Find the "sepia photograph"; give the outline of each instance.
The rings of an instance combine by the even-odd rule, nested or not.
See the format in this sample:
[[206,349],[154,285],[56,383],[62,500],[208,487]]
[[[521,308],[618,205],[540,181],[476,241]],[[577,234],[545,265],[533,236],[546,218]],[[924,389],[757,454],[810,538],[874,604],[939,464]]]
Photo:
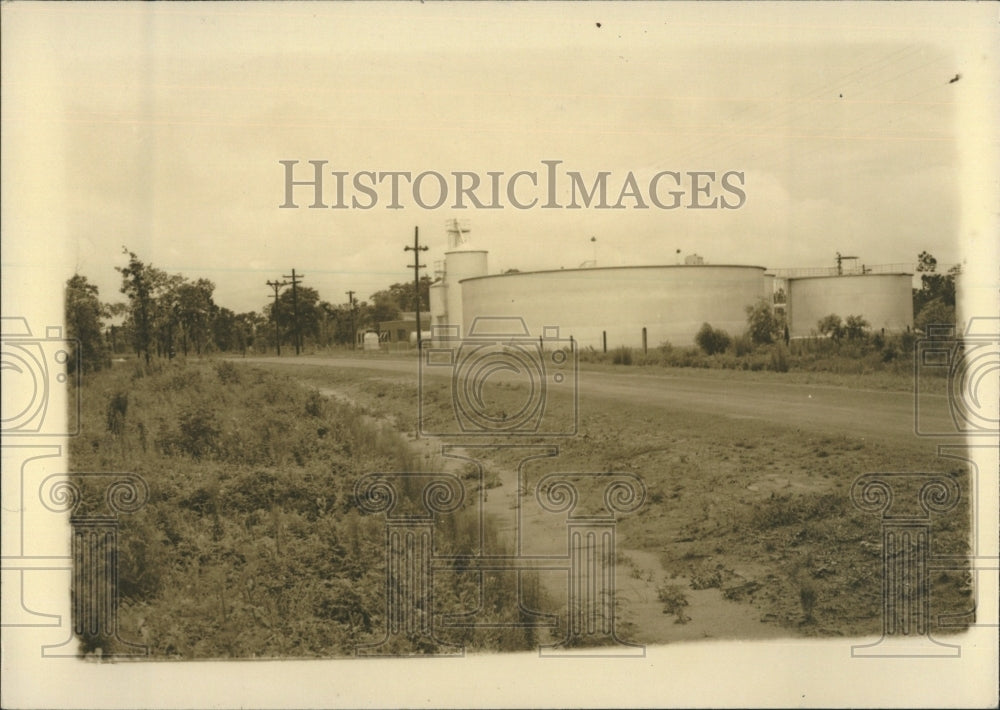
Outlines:
[[4,707],[990,707],[998,703],[998,514],[1000,358],[998,19],[995,7],[976,3],[479,3],[329,2],[87,3],[11,2],[2,4],[2,650]]

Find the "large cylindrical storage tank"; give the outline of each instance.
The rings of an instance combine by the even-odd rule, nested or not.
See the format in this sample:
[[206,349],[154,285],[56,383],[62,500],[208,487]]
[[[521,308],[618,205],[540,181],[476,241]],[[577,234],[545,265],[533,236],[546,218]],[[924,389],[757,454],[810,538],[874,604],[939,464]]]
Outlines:
[[448,325],[457,327],[457,334],[465,335],[465,329],[463,325],[463,292],[458,283],[465,279],[485,276],[487,272],[487,250],[456,250],[445,253],[445,282],[446,286],[445,299],[446,312],[444,321]]
[[532,336],[542,335],[545,327],[558,326],[561,338],[573,337],[581,348],[610,349],[621,346],[654,348],[665,342],[680,346],[692,345],[697,332],[705,322],[734,336],[746,330],[746,308],[765,295],[764,267],[753,266],[697,265],[672,265],[593,268],[516,273],[467,279],[462,282],[463,322],[467,328],[476,316],[518,316],[524,318]]
[[861,315],[874,331],[899,332],[911,327],[913,323],[912,294],[912,274],[895,273],[891,274],[862,274],[793,278],[788,278],[788,323],[791,337],[804,337],[816,334],[818,321],[829,315],[836,315],[844,319],[853,315]]

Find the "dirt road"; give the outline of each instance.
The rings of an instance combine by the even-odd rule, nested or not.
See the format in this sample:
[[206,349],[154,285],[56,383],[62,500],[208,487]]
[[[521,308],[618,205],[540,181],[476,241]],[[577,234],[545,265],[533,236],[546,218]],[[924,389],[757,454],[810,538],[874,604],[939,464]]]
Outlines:
[[[914,440],[914,397],[913,393],[857,389],[823,385],[792,384],[776,381],[756,381],[714,377],[711,371],[665,371],[662,375],[589,368],[584,365],[580,367],[578,388],[580,411],[600,411],[602,401],[612,400],[637,406],[703,413],[738,419],[756,419],[793,428],[825,433],[894,440]],[[329,366],[344,369],[360,369],[390,374],[417,376],[415,360],[380,359],[375,357],[341,358],[302,357],[298,358],[247,358],[248,362]],[[922,400],[921,418],[935,431],[947,431],[952,426],[945,395],[926,395]],[[445,373],[432,372],[433,376],[444,377]]]

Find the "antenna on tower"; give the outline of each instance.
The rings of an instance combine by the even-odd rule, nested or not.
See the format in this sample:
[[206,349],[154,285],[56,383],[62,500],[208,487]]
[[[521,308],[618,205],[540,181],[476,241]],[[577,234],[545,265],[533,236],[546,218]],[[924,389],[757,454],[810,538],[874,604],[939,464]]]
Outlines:
[[449,250],[457,249],[467,245],[469,240],[467,236],[471,230],[468,219],[450,219],[446,221],[446,229],[448,236],[448,246]]

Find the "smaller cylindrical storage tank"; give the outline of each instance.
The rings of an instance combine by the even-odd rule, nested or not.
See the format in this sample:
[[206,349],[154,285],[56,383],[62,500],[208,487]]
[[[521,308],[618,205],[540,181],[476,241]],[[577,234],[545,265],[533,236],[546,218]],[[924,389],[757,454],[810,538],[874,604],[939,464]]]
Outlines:
[[363,334],[363,349],[366,351],[376,351],[380,349],[379,334],[373,331],[369,331]]
[[487,250],[454,250],[445,253],[445,312],[443,323],[452,326],[457,326],[457,333],[464,335],[462,289],[458,282],[464,279],[485,276],[487,272]]
[[446,298],[447,288],[444,281],[439,281],[429,286],[429,307],[431,316],[443,318],[446,314]]
[[446,302],[447,286],[443,280],[439,280],[431,285],[429,289],[429,328],[433,334],[436,330],[446,322]]
[[900,332],[913,326],[912,292],[912,274],[897,273],[893,274],[861,274],[792,278],[787,280],[787,308],[790,337],[805,337],[816,334],[818,321],[829,315],[836,315],[844,319],[853,315],[860,315],[867,321],[873,331]]

